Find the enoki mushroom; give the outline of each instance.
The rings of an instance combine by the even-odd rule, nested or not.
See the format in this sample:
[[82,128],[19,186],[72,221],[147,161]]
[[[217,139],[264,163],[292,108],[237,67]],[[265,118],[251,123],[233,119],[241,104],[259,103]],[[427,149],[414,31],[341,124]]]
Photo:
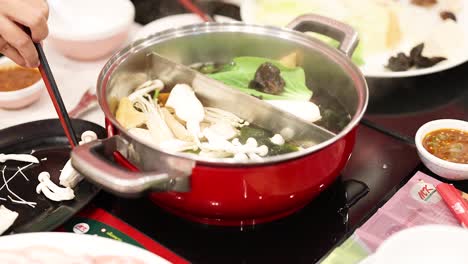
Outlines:
[[6,166],[4,166],[1,172],[4,183],[2,187],[0,187],[0,191],[4,188],[6,188],[10,194],[14,196],[16,198],[14,199],[10,197],[12,196],[8,195],[8,197],[12,202],[20,204],[25,204],[33,208],[35,208],[35,205],[38,203],[33,202],[29,202],[23,199],[15,193],[9,188],[8,182],[10,181],[18,175],[20,170],[21,170],[31,165],[32,165],[32,163],[22,168],[16,172],[13,176],[8,179],[8,181],[6,180],[5,173]]
[[22,161],[22,162],[39,163],[39,160],[34,156],[27,154],[0,154],[0,163],[3,163],[9,160]]
[[22,168],[18,167],[17,168],[19,173],[21,173],[25,179],[25,180],[29,181],[29,178],[22,172]]

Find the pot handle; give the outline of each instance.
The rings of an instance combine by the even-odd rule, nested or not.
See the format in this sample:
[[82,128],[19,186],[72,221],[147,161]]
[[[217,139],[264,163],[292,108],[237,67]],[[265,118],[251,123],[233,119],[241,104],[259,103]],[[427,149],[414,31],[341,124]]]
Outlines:
[[330,18],[318,15],[312,14],[307,14],[298,17],[287,25],[286,27],[297,31],[304,32],[312,32],[319,33],[334,39],[340,42],[338,49],[349,57],[351,57],[353,53],[359,42],[358,33],[350,26],[346,24]]
[[128,146],[128,144],[121,136],[117,135],[106,139],[92,141],[86,144],[75,147],[71,154],[71,162],[73,167],[79,172],[91,181],[101,186],[105,189],[120,196],[131,197],[138,196],[146,191],[170,191],[185,192],[190,191],[190,176],[195,165],[195,161],[184,160],[166,155],[155,158],[155,162],[160,162],[162,167],[160,171],[142,172],[137,172],[126,170],[114,164],[109,160],[105,159],[104,155],[109,157],[122,146]]

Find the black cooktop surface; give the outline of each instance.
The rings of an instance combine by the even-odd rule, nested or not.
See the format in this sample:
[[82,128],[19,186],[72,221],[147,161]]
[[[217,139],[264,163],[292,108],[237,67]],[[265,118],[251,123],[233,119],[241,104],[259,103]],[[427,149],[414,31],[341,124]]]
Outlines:
[[122,219],[157,241],[193,263],[314,263],[325,255],[353,230],[359,226],[360,222],[377,209],[379,204],[388,195],[397,189],[396,187],[418,166],[419,162],[414,147],[369,128],[361,125],[356,147],[350,162],[338,180],[328,189],[306,207],[298,212],[281,220],[261,225],[240,227],[216,227],[189,222],[165,212],[146,199],[130,200],[111,197],[107,194],[102,194],[97,201],[99,205]]

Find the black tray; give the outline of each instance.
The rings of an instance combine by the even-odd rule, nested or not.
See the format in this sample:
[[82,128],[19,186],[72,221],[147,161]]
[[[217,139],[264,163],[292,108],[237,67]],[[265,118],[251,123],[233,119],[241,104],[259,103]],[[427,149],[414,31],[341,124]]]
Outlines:
[[[37,194],[35,189],[38,183],[37,175],[41,172],[46,170],[50,173],[52,181],[58,183],[60,171],[68,160],[70,155],[70,147],[58,119],[48,119],[19,125],[0,130],[0,153],[9,154],[30,154],[34,149],[34,155],[39,159],[48,158],[39,164],[32,165],[23,171],[29,180],[28,182],[20,173],[8,183],[10,189],[26,201],[37,203],[35,208],[25,205],[13,203],[7,197],[8,193],[13,197],[5,187],[0,192],[0,197],[8,199],[5,201],[0,199],[0,204],[19,213],[18,217],[12,227],[3,234],[8,234],[28,232],[51,231],[57,228],[91,201],[98,193],[100,189],[85,180],[81,182],[74,188],[75,194],[75,200],[60,202],[55,202],[48,199],[42,194]],[[94,123],[76,119],[71,121],[78,138],[84,131],[93,130],[101,139],[106,136],[105,129]],[[0,165],[0,171],[6,166],[5,174],[6,180],[14,174],[18,167],[23,167],[29,163],[9,161]],[[0,173],[0,187],[5,183]]]

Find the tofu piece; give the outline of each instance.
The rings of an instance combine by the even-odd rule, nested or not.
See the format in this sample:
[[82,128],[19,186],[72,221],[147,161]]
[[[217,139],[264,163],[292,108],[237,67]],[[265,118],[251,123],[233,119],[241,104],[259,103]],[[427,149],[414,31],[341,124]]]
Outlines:
[[2,205],[0,205],[0,235],[4,233],[9,227],[11,227],[17,218],[19,214],[17,212],[10,210],[4,206]]

